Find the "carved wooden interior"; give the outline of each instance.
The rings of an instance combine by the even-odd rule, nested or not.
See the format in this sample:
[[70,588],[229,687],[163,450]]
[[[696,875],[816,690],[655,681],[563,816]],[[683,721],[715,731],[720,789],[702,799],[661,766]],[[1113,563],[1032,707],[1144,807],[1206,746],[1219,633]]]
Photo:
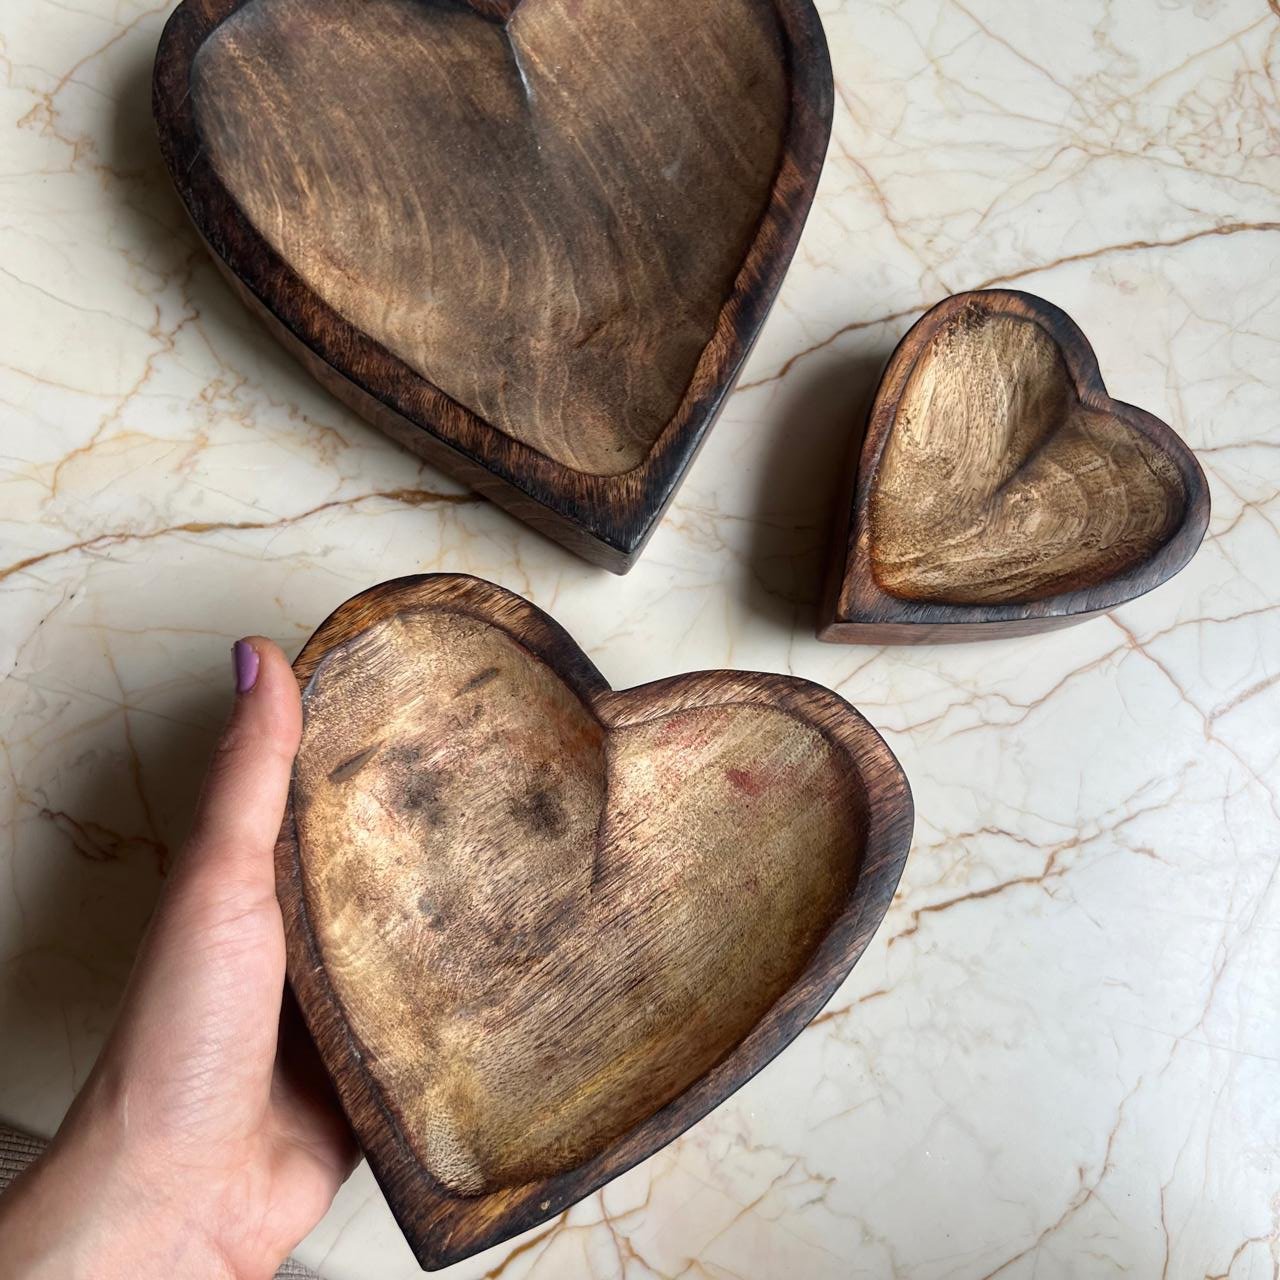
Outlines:
[[780,707],[734,700],[672,711],[646,690],[603,694],[590,706],[548,665],[499,629],[467,614],[422,608],[384,620],[330,651],[309,684],[305,732],[292,791],[301,885],[321,964],[367,1068],[419,1163],[454,1195],[471,1196],[557,1174],[577,1164],[656,1111],[730,1053],[801,971],[853,890],[867,833],[867,796],[848,754],[816,726]]
[[259,233],[321,299],[449,396],[505,433],[581,473],[616,476],[641,464],[684,396],[767,204],[788,126],[787,70],[774,5],[767,0],[540,0],[469,5],[444,0],[251,0],[217,27],[196,55],[190,82],[196,127],[216,172]]
[[953,315],[917,355],[877,468],[869,502],[871,570],[882,591],[905,600],[963,604],[1031,602],[1085,586],[1145,563],[1180,527],[1189,499],[1183,477],[1168,451],[1115,415],[1082,403],[1058,345],[1035,319],[993,312],[976,303]]

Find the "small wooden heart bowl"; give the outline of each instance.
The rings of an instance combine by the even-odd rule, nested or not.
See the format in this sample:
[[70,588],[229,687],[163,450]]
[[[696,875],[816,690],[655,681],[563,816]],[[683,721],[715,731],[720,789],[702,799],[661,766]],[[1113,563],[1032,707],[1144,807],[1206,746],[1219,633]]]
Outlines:
[[215,259],[247,305],[330,392],[403,445],[589,560],[620,573],[633,565],[731,390],[783,279],[812,201],[829,136],[833,90],[822,26],[809,0],[182,0],[167,24],[156,57],[153,101],[163,155],[178,192]]
[[480,579],[444,574],[385,583],[345,603],[314,634],[294,665],[304,699],[304,731],[277,851],[277,885],[286,927],[290,983],[351,1124],[418,1260],[427,1270],[450,1264],[549,1218],[663,1146],[740,1087],[805,1027],[847,975],[888,909],[911,841],[912,803],[905,775],[885,743],[857,712],[831,691],[788,676],[720,671],[684,675],[614,692],[560,626],[524,600]]
[[876,395],[835,543],[818,632],[825,641],[871,644],[958,641],[1023,635],[1083,621],[1151,590],[1185,567],[1202,540],[1210,516],[1207,482],[1192,452],[1168,426],[1147,412],[1108,396],[1093,350],[1071,318],[1047,301],[1021,292],[990,290],[956,295],[935,306],[911,329],[890,358]]

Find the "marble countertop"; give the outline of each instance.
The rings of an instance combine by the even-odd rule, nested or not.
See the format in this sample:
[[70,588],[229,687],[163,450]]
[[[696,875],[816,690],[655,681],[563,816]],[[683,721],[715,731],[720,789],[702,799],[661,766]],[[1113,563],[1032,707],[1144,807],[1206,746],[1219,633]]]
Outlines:
[[[1274,0],[871,0],[822,4],[839,90],[829,162],[795,265],[740,386],[638,567],[625,579],[596,571],[416,462],[332,401],[270,341],[217,276],[168,187],[149,120],[149,69],[168,0],[6,0],[0,18],[0,722],[3,726],[0,960],[0,1117],[49,1133],[91,1065],[228,700],[228,643],[259,630],[294,650],[332,606],[378,579],[430,569],[467,570],[507,585],[555,614],[620,688],[679,670],[725,665],[791,672],[830,684],[880,727],[912,778],[918,811],[915,845],[895,904],[861,963],[822,1016],[757,1079],[672,1146],[545,1227],[457,1267],[457,1277],[731,1280],[1068,1276],[1273,1277],[1280,1262],[1280,773],[1280,107],[1280,12]],[[842,444],[880,364],[914,316],[946,293],[998,282],[1042,294],[1071,312],[1094,342],[1111,392],[1165,417],[1198,452],[1212,485],[1213,521],[1201,553],[1174,581],[1110,616],[1039,638],[951,648],[823,647],[813,637],[814,605]],[[418,1275],[367,1170],[358,1171],[299,1255],[332,1279]]]

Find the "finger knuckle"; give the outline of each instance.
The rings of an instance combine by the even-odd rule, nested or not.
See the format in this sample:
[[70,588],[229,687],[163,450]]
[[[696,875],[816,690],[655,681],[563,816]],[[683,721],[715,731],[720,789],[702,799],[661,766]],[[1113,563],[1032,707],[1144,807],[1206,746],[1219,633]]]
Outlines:
[[234,721],[225,728],[214,750],[210,765],[210,773],[217,775],[232,772],[247,758],[276,760],[288,762],[292,760],[294,752],[291,745],[280,736],[260,727],[252,728],[238,721]]

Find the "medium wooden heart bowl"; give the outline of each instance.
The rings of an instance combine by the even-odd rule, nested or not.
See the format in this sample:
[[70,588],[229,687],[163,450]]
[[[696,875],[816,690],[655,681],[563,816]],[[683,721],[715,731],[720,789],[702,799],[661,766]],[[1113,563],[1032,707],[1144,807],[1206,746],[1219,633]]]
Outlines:
[[420,1264],[431,1270],[458,1260],[549,1218],[666,1144],[741,1086],[805,1027],[849,972],[887,911],[909,847],[913,820],[909,784],[887,745],[855,710],[830,691],[789,676],[723,671],[695,673],[615,692],[558,624],[521,598],[477,578],[442,575],[390,581],[346,602],[311,637],[294,666],[304,694],[304,732],[277,852],[277,882],[287,933],[290,982],[349,1120]]
[[399,442],[590,560],[621,573],[632,565],[719,412],[764,321],[794,251],[817,183],[830,130],[833,84],[821,24],[809,0],[183,0],[165,27],[155,62],[154,107],[164,158],[180,196],[220,267],[277,338],[336,396]]
[[1208,483],[1192,452],[1169,427],[1146,411],[1109,397],[1089,341],[1066,314],[1045,300],[1019,292],[991,290],[955,295],[933,308],[907,333],[886,367],[873,404],[835,546],[820,621],[820,639],[856,643],[939,642],[1021,635],[1082,621],[1157,587],[1186,565],[1202,541],[1209,517]]

